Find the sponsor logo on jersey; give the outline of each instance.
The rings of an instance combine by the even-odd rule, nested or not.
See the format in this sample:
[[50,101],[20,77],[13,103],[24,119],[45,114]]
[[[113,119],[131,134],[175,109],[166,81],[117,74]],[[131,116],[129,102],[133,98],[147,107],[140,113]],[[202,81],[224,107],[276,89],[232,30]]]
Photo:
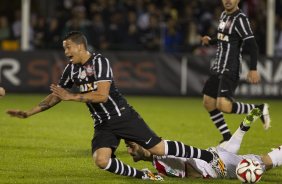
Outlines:
[[80,94],[81,93],[88,92],[97,90],[97,82],[92,82],[94,83],[81,84],[79,87]]
[[80,74],[79,77],[81,79],[85,79],[86,77],[86,73],[84,69]]
[[226,23],[222,21],[221,21],[219,25],[219,29],[221,29],[223,31],[225,27]]
[[87,76],[91,76],[95,74],[95,70],[94,66],[90,65],[86,65],[85,67],[84,65],[84,68],[86,72],[86,74]]
[[231,25],[231,21],[229,19],[227,22],[221,21],[219,25],[219,29],[223,31],[225,30],[223,29],[229,29]]

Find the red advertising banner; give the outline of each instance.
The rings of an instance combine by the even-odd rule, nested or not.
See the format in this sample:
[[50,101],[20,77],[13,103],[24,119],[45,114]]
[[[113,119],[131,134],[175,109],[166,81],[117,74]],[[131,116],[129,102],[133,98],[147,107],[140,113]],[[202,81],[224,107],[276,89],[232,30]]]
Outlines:
[[[123,94],[146,95],[202,96],[200,95],[206,79],[208,78],[210,65],[212,58],[208,57],[189,55],[171,55],[162,53],[140,52],[106,52],[102,54],[109,59],[114,73],[114,78],[118,87]],[[12,92],[19,93],[23,92],[30,93],[50,93],[49,87],[51,83],[57,83],[64,68],[68,61],[64,56],[63,52],[55,51],[33,51],[29,52],[0,52],[0,85],[6,88],[7,92]],[[248,70],[248,65],[246,60],[242,60],[242,71],[240,84],[236,91],[236,95],[242,97],[264,97],[282,98],[282,58],[267,58],[261,57],[258,63],[258,70],[261,76],[261,83],[256,85],[250,85],[245,80]]]
[[[126,53],[119,52],[115,53],[102,53],[110,60],[114,75],[115,81],[121,92],[128,94],[157,95],[180,95],[180,82],[179,78],[180,62],[173,57],[169,58],[161,54],[157,54],[134,52]],[[63,54],[58,52],[37,51],[35,52],[1,52],[0,59],[0,85],[6,88],[10,92],[28,92],[32,93],[41,92],[49,92],[49,87],[51,83],[57,83],[64,68],[67,63],[67,61]]]

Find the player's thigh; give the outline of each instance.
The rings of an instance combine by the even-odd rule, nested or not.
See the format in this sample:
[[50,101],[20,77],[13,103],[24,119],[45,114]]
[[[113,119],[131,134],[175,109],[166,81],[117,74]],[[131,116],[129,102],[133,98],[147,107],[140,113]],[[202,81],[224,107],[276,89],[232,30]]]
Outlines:
[[213,97],[207,96],[209,95],[204,95],[203,98],[203,104],[207,111],[209,112],[216,109],[216,103],[217,99]]
[[95,133],[93,138],[92,141],[92,153],[93,155],[96,151],[97,150],[101,148],[108,148],[112,151],[111,152],[113,158],[115,156],[113,155],[115,150],[118,146],[120,142],[120,139],[114,134],[111,131],[107,130],[101,130],[97,128],[96,130],[95,128]]
[[234,93],[238,85],[238,79],[227,75],[220,75],[219,78],[219,84],[217,93],[217,97],[224,97],[232,101],[233,99]]
[[114,131],[115,134],[120,137],[126,140],[132,141],[137,143],[143,147],[147,149],[149,149],[161,142],[161,138],[158,136],[156,134],[145,122],[143,119],[136,111],[132,110],[132,111],[129,118],[125,121],[119,122],[118,126]]
[[221,112],[230,113],[231,113],[232,109],[232,103],[233,103],[230,98],[224,97],[218,97],[216,103],[216,108],[220,110]]
[[203,95],[205,95],[213,98],[216,99],[218,94],[217,95],[219,84],[219,76],[217,75],[210,75],[210,76],[205,83],[204,87],[202,91]]

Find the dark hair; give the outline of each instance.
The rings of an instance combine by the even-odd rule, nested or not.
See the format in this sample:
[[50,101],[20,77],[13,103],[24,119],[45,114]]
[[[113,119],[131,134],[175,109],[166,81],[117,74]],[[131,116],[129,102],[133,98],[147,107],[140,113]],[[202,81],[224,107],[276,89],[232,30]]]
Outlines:
[[72,32],[68,32],[63,39],[63,41],[69,39],[75,43],[77,44],[81,44],[82,43],[85,47],[87,50],[87,40],[83,33],[78,31],[70,31]]

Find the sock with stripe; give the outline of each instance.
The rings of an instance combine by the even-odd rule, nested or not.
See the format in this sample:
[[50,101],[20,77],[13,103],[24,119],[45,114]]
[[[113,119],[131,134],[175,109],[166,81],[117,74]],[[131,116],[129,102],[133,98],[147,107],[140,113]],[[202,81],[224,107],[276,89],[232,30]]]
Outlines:
[[190,146],[186,145],[183,143],[182,142],[165,140],[165,155],[170,155],[178,157],[187,158],[197,158],[205,161],[209,163],[213,158],[213,155],[209,151],[200,149]]
[[111,158],[108,164],[104,170],[106,170],[112,173],[114,173],[120,175],[133,177],[138,178],[142,178],[143,175],[144,177],[144,172],[136,169],[130,166],[125,164],[119,160],[115,158]]
[[212,120],[216,127],[220,132],[223,137],[224,140],[229,140],[231,137],[232,136],[228,127],[224,119],[223,113],[217,109],[214,110],[209,112],[210,116],[211,121]]
[[257,107],[261,109],[261,105],[249,104],[247,104],[239,102],[233,102],[232,104],[232,108],[231,113],[238,114],[246,114],[248,113],[253,109]]

